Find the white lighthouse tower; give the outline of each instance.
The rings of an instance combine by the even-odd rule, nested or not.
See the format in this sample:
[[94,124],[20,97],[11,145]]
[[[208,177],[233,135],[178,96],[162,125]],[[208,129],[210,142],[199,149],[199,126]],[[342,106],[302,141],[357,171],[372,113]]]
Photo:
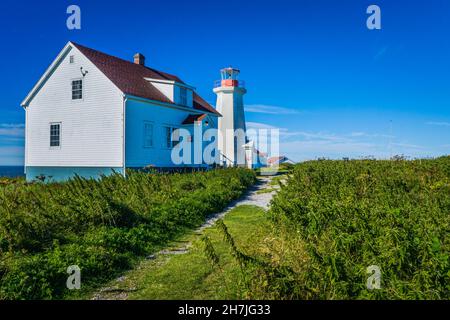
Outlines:
[[221,162],[228,166],[246,166],[245,145],[248,142],[246,136],[246,128],[244,110],[243,97],[246,91],[243,81],[238,80],[239,70],[232,67],[221,69],[221,80],[216,81],[214,91],[217,96],[216,109],[223,116],[218,118],[218,148],[220,152],[220,156]]

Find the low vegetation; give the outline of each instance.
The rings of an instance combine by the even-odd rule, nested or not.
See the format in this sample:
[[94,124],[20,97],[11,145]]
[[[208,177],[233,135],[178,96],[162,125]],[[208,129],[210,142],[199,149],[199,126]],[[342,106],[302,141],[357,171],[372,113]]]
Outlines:
[[[0,277],[0,298],[51,298],[68,296],[65,287],[67,265],[77,264],[82,268],[82,285],[104,283],[134,266],[138,258],[172,244],[177,247],[175,240],[192,243],[188,253],[175,255],[163,254],[144,260],[121,280],[111,282],[110,287],[125,291],[130,299],[450,299],[450,156],[436,159],[407,161],[403,159],[388,161],[365,160],[337,161],[326,160],[305,162],[287,169],[286,174],[273,179],[267,190],[277,190],[268,212],[253,206],[238,206],[214,226],[203,231],[201,235],[188,232],[203,222],[206,215],[219,211],[255,181],[255,174],[245,169],[220,170],[203,173],[173,175],[133,173],[126,180],[117,175],[97,181],[77,179],[65,184],[27,184],[22,181],[11,181],[0,186]],[[366,284],[371,275],[366,268],[376,265],[381,272],[380,288],[370,290]]]
[[[242,299],[246,297],[245,275],[230,253],[229,247],[223,240],[223,234],[220,227],[216,225],[203,231],[201,235],[195,234],[188,235],[181,240],[192,243],[187,253],[181,254],[159,254],[152,259],[145,260],[136,268],[124,274],[121,281],[114,280],[107,285],[114,290],[101,293],[104,298],[115,298],[121,294],[126,293],[130,299]],[[258,246],[254,243],[261,243],[266,235],[266,231],[269,221],[264,218],[265,212],[261,207],[247,206],[237,206],[224,217],[224,221],[237,244],[250,253],[256,253]],[[213,265],[205,254],[205,244],[210,244],[213,248],[214,254],[217,258]],[[175,247],[180,245],[178,241]]]
[[12,184],[22,184],[22,185],[26,184],[25,179],[26,178],[16,178],[4,177],[0,177],[0,188],[5,187]]
[[[354,161],[312,161],[297,165],[294,170],[273,200],[269,212],[272,228],[259,254],[251,256],[235,254],[236,258],[248,271],[248,298],[277,299],[450,299],[450,156],[436,159],[408,161],[403,160],[385,161],[366,160]],[[372,274],[367,272],[367,268],[372,265],[379,266],[381,273],[380,289],[368,290],[367,281]]]
[[9,181],[0,186],[0,299],[47,299],[64,297],[70,291],[66,288],[67,268],[71,265],[78,265],[81,269],[83,287],[94,286],[114,277],[122,271],[131,268],[138,259],[153,252],[187,231],[200,225],[208,214],[220,211],[232,200],[237,198],[256,180],[253,171],[242,169],[226,169],[186,174],[162,174],[132,173],[125,179],[119,175],[104,177],[100,181],[76,178],[66,183],[43,184],[39,183],[27,184],[23,181]]

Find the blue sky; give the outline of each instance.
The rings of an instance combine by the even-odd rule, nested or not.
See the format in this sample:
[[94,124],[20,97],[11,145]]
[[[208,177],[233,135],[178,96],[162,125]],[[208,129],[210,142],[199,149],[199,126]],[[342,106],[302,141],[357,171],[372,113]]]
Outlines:
[[[442,0],[398,1],[366,0],[229,1],[72,1],[2,1],[0,8],[0,38],[2,42],[0,65],[3,75],[0,79],[0,165],[23,164],[23,133],[24,113],[20,106],[21,101],[67,41],[71,40],[129,60],[135,52],[143,52],[149,66],[179,75],[185,81],[195,86],[200,94],[213,104],[216,100],[212,89],[213,81],[219,78],[219,68],[231,65],[241,69],[241,78],[246,81],[248,92],[245,97],[248,127],[281,128],[281,152],[295,160],[313,159],[319,157],[341,158],[373,155],[381,159],[395,153],[415,157],[437,156],[450,153],[450,1]],[[80,5],[82,14],[82,30],[69,31],[66,27],[66,7],[71,4]],[[366,26],[366,7],[375,3],[381,8],[382,30],[368,30]]]

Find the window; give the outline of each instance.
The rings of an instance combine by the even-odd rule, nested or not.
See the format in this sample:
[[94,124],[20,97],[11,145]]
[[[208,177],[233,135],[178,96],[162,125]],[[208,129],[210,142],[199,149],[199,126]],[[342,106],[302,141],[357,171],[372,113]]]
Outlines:
[[153,147],[153,124],[148,122],[145,122],[144,125],[144,147],[148,148],[149,147]]
[[172,147],[172,143],[171,138],[172,128],[170,127],[165,127],[165,136],[166,140],[165,145],[166,148],[170,148]]
[[180,104],[184,106],[187,106],[187,89],[183,87],[180,87]]
[[75,100],[82,99],[82,80],[73,80],[72,83],[72,100]]
[[51,123],[50,126],[50,147],[60,147],[60,143],[61,125],[60,123]]
[[[164,127],[165,133],[165,147],[168,148],[172,148],[176,146],[179,142],[179,134],[177,128],[171,127]],[[174,138],[172,141],[172,133]]]
[[70,65],[71,64],[75,63],[74,62],[74,57],[72,54],[69,58]]

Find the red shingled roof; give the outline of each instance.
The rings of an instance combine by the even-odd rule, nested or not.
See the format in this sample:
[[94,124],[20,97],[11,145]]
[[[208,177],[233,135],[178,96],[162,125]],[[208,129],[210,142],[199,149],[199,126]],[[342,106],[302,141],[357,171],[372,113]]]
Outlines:
[[288,160],[287,157],[283,156],[279,156],[275,157],[272,157],[267,160],[267,161],[269,164],[276,163],[282,161]]
[[203,120],[206,116],[206,114],[190,114],[183,122],[182,124],[185,125],[189,124],[193,124],[194,122]]
[[267,157],[267,153],[262,152],[257,149],[256,150],[257,154],[261,156],[262,157]]
[[[112,56],[83,46],[72,42],[73,45],[79,50],[98,68],[124,93],[148,99],[173,104],[170,100],[148,81],[143,78],[149,78],[175,81],[184,84],[184,82],[176,76]],[[194,92],[193,95],[193,108],[201,111],[205,111],[220,115],[211,105]]]

